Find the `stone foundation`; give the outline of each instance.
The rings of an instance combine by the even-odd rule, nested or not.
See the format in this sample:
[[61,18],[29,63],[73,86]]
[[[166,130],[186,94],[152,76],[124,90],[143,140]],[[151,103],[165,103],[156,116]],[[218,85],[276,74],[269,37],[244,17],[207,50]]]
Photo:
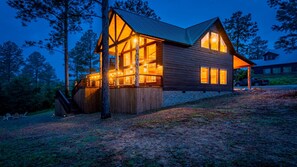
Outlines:
[[202,92],[204,91],[163,91],[163,100],[162,107],[167,107],[176,105],[188,102],[196,101],[197,100],[211,97],[223,95],[233,93],[230,91],[219,92],[217,91],[208,91]]

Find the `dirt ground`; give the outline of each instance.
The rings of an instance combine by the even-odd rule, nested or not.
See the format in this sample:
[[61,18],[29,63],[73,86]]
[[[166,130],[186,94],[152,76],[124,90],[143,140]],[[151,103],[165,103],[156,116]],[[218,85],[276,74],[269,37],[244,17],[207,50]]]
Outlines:
[[49,112],[14,120],[4,121],[0,120],[0,166],[201,166],[297,166],[297,90],[282,90],[274,89],[268,90],[238,91],[230,95],[202,100],[200,101],[141,115],[127,115],[113,114],[111,119],[105,120],[100,120],[100,113],[75,115],[64,118],[58,118],[52,117],[53,112]]

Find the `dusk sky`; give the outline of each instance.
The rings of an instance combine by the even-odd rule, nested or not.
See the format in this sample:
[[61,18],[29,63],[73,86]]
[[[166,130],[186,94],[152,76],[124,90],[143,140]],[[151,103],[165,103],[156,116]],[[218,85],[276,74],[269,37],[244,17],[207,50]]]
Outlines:
[[[188,0],[148,0],[150,7],[155,10],[156,14],[161,17],[161,21],[176,25],[184,28],[218,16],[222,22],[225,18],[229,18],[231,14],[239,10],[243,11],[244,14],[251,13],[252,15],[252,19],[258,23],[259,30],[258,35],[269,41],[269,49],[273,49],[274,42],[278,39],[281,34],[271,30],[271,26],[278,23],[275,18],[276,11],[268,6],[266,0]],[[1,13],[0,18],[0,35],[1,33],[0,43],[2,43],[9,40],[14,42],[21,46],[23,45],[25,40],[38,40],[46,38],[50,30],[48,23],[40,20],[38,22],[29,24],[27,27],[22,27],[20,20],[15,19],[16,14],[15,10],[11,8],[7,5],[5,0],[0,0],[0,9]],[[25,58],[34,51],[40,51],[47,59],[47,60],[56,70],[57,75],[59,79],[63,80],[64,76],[63,63],[63,54],[58,52],[50,55],[48,51],[37,48],[29,48],[23,48]],[[74,45],[80,37],[82,33],[70,34],[70,41],[69,50],[74,47]],[[91,28],[97,33],[100,34],[101,30],[101,20],[95,20]],[[89,25],[84,26],[85,30],[89,29]],[[110,0],[110,4],[113,4],[114,0]],[[99,8],[97,12],[101,12]]]

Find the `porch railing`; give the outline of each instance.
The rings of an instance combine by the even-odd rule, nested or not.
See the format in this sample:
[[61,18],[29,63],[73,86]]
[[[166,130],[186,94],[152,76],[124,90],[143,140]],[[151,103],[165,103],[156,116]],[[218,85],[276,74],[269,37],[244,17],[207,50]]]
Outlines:
[[[131,87],[135,87],[135,78],[134,80],[135,75],[134,74],[130,74],[128,75],[124,75],[116,77],[110,77],[109,80],[109,84],[110,88],[118,88]],[[163,79],[162,75],[146,74],[139,74],[139,78],[140,82],[139,83],[139,87],[162,87]],[[92,88],[101,88],[102,84],[102,79],[98,77],[98,78],[95,79],[87,78],[80,80],[75,86],[72,91],[72,96],[74,96],[77,92],[79,89],[87,87]],[[116,82],[118,82],[118,86],[116,86]]]

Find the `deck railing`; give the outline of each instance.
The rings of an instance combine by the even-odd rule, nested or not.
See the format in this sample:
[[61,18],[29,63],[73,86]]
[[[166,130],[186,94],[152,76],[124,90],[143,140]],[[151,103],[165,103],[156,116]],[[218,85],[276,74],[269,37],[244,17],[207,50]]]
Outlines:
[[87,79],[85,78],[83,79],[82,79],[78,82],[77,82],[72,90],[72,96],[74,96],[77,92],[79,89],[86,87],[87,83]]
[[[131,75],[123,75],[115,77],[110,77],[109,80],[109,84],[110,88],[120,88],[131,87],[135,87],[135,78],[134,80],[135,75],[133,74],[129,74]],[[146,74],[139,74],[139,87],[162,87],[163,79],[162,75]],[[99,77],[94,77],[92,78],[88,77],[79,81],[75,86],[72,91],[72,96],[74,96],[77,92],[79,89],[87,87],[90,88],[101,88],[102,84],[102,79]],[[118,82],[118,84],[115,83]]]
[[[161,75],[149,74],[139,74],[139,87],[161,87],[163,82],[162,79],[163,79]],[[122,87],[135,87],[135,75],[133,74],[129,74],[131,75],[125,75],[111,78],[109,84],[111,88]],[[117,81],[119,83],[116,85]]]

